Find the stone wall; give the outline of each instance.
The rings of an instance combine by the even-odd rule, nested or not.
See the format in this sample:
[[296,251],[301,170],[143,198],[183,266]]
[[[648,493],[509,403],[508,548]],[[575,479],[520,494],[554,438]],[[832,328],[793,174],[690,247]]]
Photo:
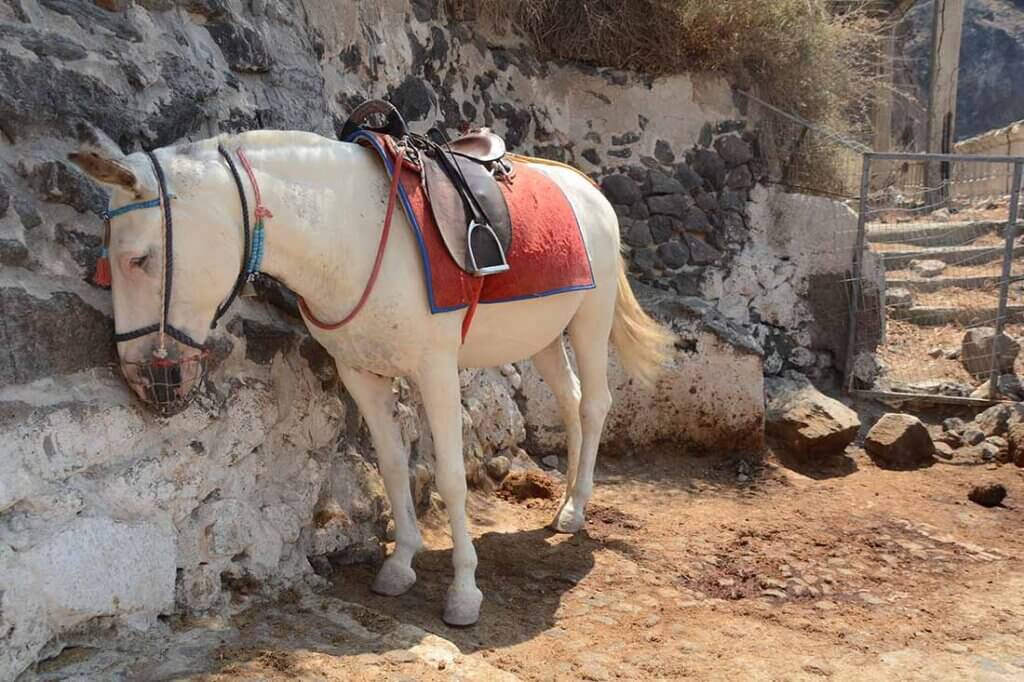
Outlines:
[[[447,18],[440,0],[326,2],[262,0],[0,0],[0,455],[0,678],[10,678],[89,627],[149,627],[160,614],[210,611],[245,603],[246,596],[317,579],[315,568],[378,556],[390,532],[389,513],[365,428],[323,350],[311,340],[275,289],[236,304],[215,335],[214,369],[198,402],[171,420],[156,419],[132,399],[114,368],[110,295],[87,283],[100,243],[103,194],[64,159],[77,145],[77,122],[92,122],[128,151],[254,128],[298,128],[332,136],[355,104],[368,96],[390,96],[420,131],[439,123],[453,132],[463,123],[494,126],[514,150],[573,162],[600,180],[619,211],[641,301],[681,333],[673,369],[656,392],[644,393],[612,368],[617,402],[605,438],[610,445],[639,446],[660,438],[712,450],[758,450],[762,437],[762,346],[772,355],[813,324],[813,310],[772,318],[767,308],[797,306],[807,291],[800,283],[775,300],[767,282],[747,305],[745,271],[788,272],[786,248],[768,245],[773,194],[755,184],[761,174],[755,136],[740,120],[726,82],[688,74],[654,81],[638,74],[538,60],[521,39]],[[548,396],[528,362],[463,374],[467,471],[472,483],[488,486],[485,462],[500,453],[517,466],[533,466],[530,456],[562,447]],[[415,389],[400,381],[398,415],[413,458],[411,482],[421,509],[430,504],[433,449]]]

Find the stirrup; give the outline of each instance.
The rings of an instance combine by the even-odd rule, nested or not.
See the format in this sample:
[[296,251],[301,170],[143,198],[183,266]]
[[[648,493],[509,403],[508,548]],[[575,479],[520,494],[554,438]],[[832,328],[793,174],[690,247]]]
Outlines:
[[[492,227],[489,223],[479,223],[473,219],[469,225],[467,237],[467,252],[472,275],[479,277],[505,272],[510,269],[503,249],[499,240]],[[500,263],[494,265],[478,266],[473,247],[473,238],[474,232],[481,228],[493,241],[500,258]]]

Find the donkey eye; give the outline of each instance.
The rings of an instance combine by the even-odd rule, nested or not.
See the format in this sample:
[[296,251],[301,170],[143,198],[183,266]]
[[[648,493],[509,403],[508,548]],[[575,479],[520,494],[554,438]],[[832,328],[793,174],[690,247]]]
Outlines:
[[129,262],[130,262],[131,266],[139,268],[144,268],[149,258],[148,254],[143,255],[131,258]]

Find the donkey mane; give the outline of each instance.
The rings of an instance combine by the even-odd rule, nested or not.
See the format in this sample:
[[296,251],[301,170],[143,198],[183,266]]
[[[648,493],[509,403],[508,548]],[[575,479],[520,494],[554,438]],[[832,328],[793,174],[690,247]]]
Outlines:
[[312,132],[277,130],[255,130],[236,134],[226,133],[207,139],[181,143],[170,148],[174,154],[194,159],[205,157],[211,154],[216,155],[218,146],[222,145],[228,148],[242,146],[248,151],[272,151],[281,149],[302,150],[320,149],[328,147],[336,147],[337,141]]

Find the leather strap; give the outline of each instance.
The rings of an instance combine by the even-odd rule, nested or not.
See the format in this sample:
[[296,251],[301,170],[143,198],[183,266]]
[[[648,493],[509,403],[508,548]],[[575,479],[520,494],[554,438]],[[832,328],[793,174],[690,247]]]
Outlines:
[[298,304],[304,317],[317,328],[327,331],[332,331],[342,327],[355,318],[367,301],[379,276],[385,250],[387,244],[395,206],[397,201],[400,178],[404,164],[404,155],[400,149],[395,158],[395,163],[383,227],[374,265],[367,283],[359,300],[351,312],[338,322],[328,323],[321,320],[313,314],[302,297],[298,297]]

